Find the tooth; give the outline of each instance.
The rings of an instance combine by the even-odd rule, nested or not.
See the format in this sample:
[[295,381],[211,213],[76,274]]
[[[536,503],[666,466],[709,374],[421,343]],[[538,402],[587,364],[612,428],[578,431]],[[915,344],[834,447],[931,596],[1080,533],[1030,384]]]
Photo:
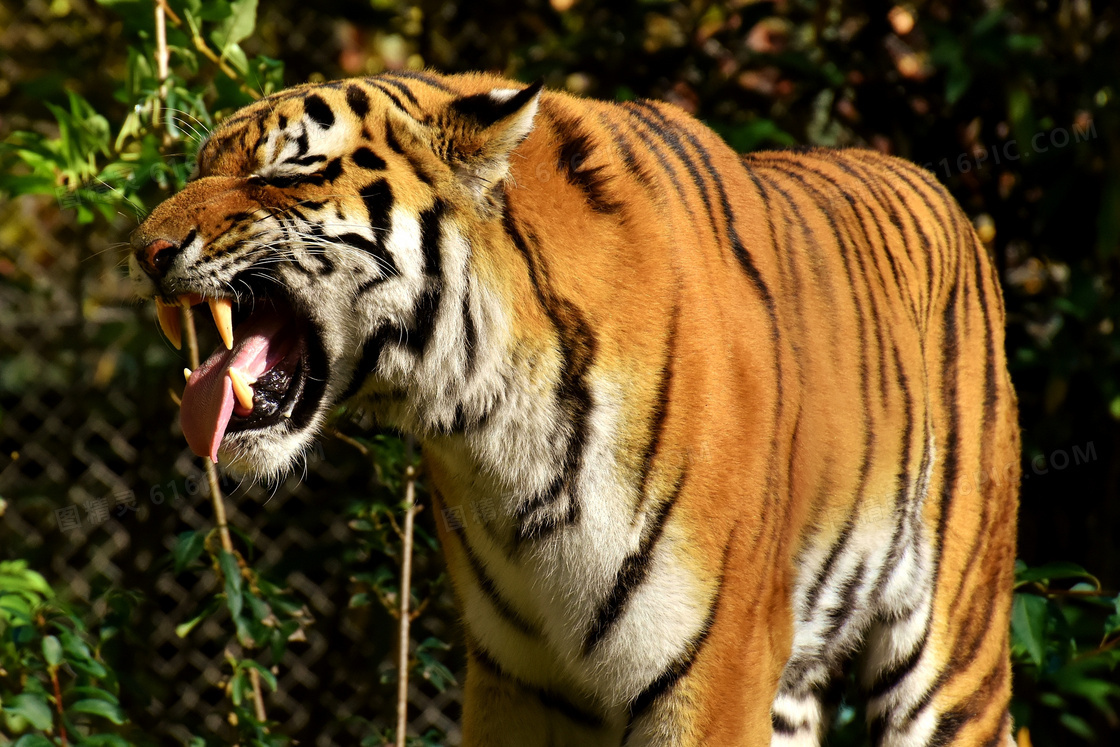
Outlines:
[[223,342],[228,349],[232,349],[233,345],[232,304],[229,299],[209,299],[209,305],[219,333]]
[[156,299],[158,321],[162,331],[176,349],[181,349],[182,335],[180,309],[179,305],[166,305],[161,299]]
[[183,368],[183,372],[186,380],[189,382],[192,373],[191,369],[187,368]]
[[236,368],[229,368],[228,375],[232,384],[234,393],[239,403],[245,408],[251,410],[253,409],[253,391],[250,385],[246,380],[243,372]]

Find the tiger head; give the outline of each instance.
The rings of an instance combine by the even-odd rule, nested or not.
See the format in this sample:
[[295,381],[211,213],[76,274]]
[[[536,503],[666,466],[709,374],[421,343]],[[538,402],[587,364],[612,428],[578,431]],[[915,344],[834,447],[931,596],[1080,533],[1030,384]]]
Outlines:
[[[539,84],[520,90],[500,87],[500,80],[477,75],[459,79],[454,91],[433,75],[406,74],[299,87],[263,99],[228,118],[199,148],[195,172],[184,189],[155,208],[131,236],[130,274],[139,295],[156,301],[161,326],[177,348],[181,342],[180,306],[209,305],[223,343],[189,375],[181,407],[183,431],[193,451],[245,473],[267,478],[282,473],[305,451],[334,405],[357,396],[369,400],[422,389],[401,411],[421,415],[427,427],[446,428],[476,405],[461,390],[451,397],[451,380],[473,364],[478,332],[471,320],[503,312],[478,289],[473,295],[466,266],[479,248],[500,239],[501,184],[508,177],[511,153],[530,133],[541,95]],[[474,307],[459,325],[436,325],[436,317],[451,303]]]

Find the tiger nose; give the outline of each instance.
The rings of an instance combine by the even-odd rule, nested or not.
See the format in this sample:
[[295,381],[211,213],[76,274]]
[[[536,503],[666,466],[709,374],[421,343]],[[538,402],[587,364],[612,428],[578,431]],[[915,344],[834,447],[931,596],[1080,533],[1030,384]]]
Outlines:
[[158,278],[163,275],[177,254],[180,246],[165,239],[156,239],[145,245],[134,247],[138,263],[145,273],[154,278]]

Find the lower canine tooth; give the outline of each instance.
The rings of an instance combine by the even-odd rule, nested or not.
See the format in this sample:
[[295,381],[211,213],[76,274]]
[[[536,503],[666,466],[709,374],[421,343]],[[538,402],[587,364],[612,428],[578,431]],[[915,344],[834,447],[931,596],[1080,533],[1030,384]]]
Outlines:
[[235,368],[229,368],[228,375],[233,387],[233,391],[239,403],[245,408],[249,410],[253,410],[253,391],[250,385],[246,380],[245,375],[239,370]]
[[209,305],[220,336],[227,349],[232,349],[233,343],[232,302],[227,299],[209,299]]
[[182,339],[182,332],[180,310],[178,305],[170,306],[156,298],[157,316],[160,327],[164,334],[176,349],[181,349]]
[[183,371],[186,380],[188,383],[192,374],[192,370],[188,368],[184,368]]

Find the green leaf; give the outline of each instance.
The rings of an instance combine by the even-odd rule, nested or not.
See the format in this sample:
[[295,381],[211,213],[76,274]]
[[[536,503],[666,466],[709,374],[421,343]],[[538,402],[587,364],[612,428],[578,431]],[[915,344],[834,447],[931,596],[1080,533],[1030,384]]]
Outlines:
[[222,549],[219,553],[219,562],[224,578],[224,585],[227,605],[232,616],[236,621],[240,616],[243,606],[243,584],[237,559],[230,553]]
[[0,562],[0,591],[31,591],[48,598],[54,597],[53,591],[42,575],[35,571],[28,569],[26,561],[22,560]]
[[70,706],[70,710],[77,712],[100,716],[118,725],[126,723],[127,719],[120,707],[104,700],[100,699],[84,699],[76,702]]
[[257,0],[233,0],[229,4],[229,14],[211,34],[211,39],[217,47],[223,57],[227,56],[229,49],[252,34],[256,26]]
[[456,684],[456,679],[453,674],[444,664],[433,657],[432,651],[446,651],[450,649],[450,645],[434,637],[430,637],[417,646],[416,653],[418,664],[417,668],[420,675],[427,680],[441,692],[450,686]]
[[1012,613],[1012,647],[1014,651],[1025,653],[1031,662],[1041,668],[1044,654],[1045,642],[1045,626],[1048,608],[1046,598],[1038,595],[1018,593],[1014,597]]
[[949,66],[946,75],[946,93],[945,91],[946,102],[951,105],[958,101],[968,89],[972,80],[972,75],[971,70],[968,65],[961,62]]
[[53,742],[41,735],[35,734],[26,734],[12,744],[12,747],[55,747]]
[[1071,562],[1059,561],[1034,567],[1016,566],[1016,588],[1031,583],[1042,581],[1048,582],[1057,579],[1070,579],[1074,578],[1090,580],[1098,590],[1100,583],[1095,577],[1080,566]]
[[87,686],[76,686],[68,690],[67,695],[74,695],[103,700],[114,705],[119,705],[119,700],[116,695],[106,690],[97,687]]
[[220,600],[213,596],[200,613],[193,618],[176,626],[175,631],[176,635],[182,638],[186,637],[200,622],[209,616],[220,607]]
[[6,700],[3,710],[8,713],[22,717],[35,728],[41,730],[49,730],[52,726],[52,713],[46,697],[27,693],[23,693]]
[[1095,742],[1095,733],[1086,720],[1067,712],[1060,715],[1059,719],[1062,725],[1086,741],[1091,742]]
[[242,702],[244,693],[249,687],[248,679],[243,669],[238,668],[234,673],[229,684],[229,690],[232,702],[236,706],[240,706]]
[[42,641],[42,649],[45,660],[51,668],[56,668],[60,663],[62,659],[63,650],[58,638],[52,635],[46,635]]
[[175,572],[180,573],[200,556],[204,549],[206,540],[209,532],[202,530],[186,531],[179,534],[172,554]]
[[275,675],[257,662],[252,660],[245,660],[240,664],[246,668],[250,668],[256,670],[273,692],[275,692],[278,684]]
[[84,737],[81,743],[81,747],[134,747],[133,743],[118,735],[110,734],[100,734]]

